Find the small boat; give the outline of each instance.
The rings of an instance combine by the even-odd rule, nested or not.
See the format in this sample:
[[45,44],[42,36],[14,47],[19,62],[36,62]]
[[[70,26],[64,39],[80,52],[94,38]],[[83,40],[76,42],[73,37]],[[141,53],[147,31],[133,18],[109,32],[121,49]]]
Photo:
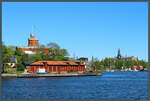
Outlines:
[[140,70],[140,71],[144,71],[144,68]]
[[140,70],[135,69],[131,71],[135,72],[138,72]]
[[110,70],[106,70],[106,72],[110,72]]

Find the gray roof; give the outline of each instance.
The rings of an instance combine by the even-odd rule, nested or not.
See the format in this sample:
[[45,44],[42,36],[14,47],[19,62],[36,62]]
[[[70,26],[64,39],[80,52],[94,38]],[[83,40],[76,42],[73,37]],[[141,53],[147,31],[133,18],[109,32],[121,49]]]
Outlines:
[[17,62],[16,57],[17,56],[13,56],[10,60],[11,63],[16,63]]

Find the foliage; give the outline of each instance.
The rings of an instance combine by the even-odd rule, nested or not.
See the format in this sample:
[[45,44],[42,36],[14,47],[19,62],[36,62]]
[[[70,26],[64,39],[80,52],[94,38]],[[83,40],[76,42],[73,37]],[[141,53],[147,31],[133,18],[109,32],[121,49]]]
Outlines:
[[119,59],[115,59],[113,62],[110,58],[104,58],[106,59],[99,61],[101,60],[96,59],[98,60],[92,59],[91,63],[93,67],[97,67],[95,68],[101,71],[104,70],[105,70],[109,68],[110,69],[114,69],[121,70],[123,67],[123,69],[127,68],[131,68],[133,65],[138,66],[140,65],[144,67],[145,68],[149,67],[148,66],[148,62],[147,62],[143,60],[134,61],[130,60],[127,61]]
[[107,68],[110,67],[110,59],[108,58],[106,58],[102,61],[104,61],[103,65],[105,65],[103,66]]
[[69,54],[67,50],[65,49],[60,49],[60,52],[62,56],[68,56]]
[[42,44],[38,46],[41,48],[45,48],[46,46]]
[[91,66],[96,69],[100,72],[102,72],[104,68],[104,67],[103,63],[105,62],[101,62],[97,59],[99,58],[96,58],[92,57]]
[[117,69],[121,69],[123,65],[123,61],[119,60],[116,60],[115,65],[116,70]]
[[144,68],[148,68],[148,62],[145,62],[144,60],[139,60],[138,62],[140,66],[141,64]]
[[25,71],[16,71],[16,74],[20,74],[21,73]]
[[13,51],[8,48],[8,47],[3,44],[2,45],[2,63],[6,63],[10,62],[10,59],[13,55]]
[[20,56],[22,55],[21,48],[16,47],[15,54],[13,55]]
[[57,43],[53,42],[51,42],[47,44],[47,47],[50,48],[55,48],[60,49],[60,47]]
[[18,71],[24,71],[25,68],[23,64],[16,64],[17,70]]

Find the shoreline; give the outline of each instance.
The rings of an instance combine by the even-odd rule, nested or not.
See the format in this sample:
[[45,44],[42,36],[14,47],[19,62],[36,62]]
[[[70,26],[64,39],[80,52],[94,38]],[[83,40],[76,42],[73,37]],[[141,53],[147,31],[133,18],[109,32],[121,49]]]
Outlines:
[[[103,74],[101,73],[94,72],[92,73],[46,73],[42,74],[34,73],[26,73],[16,74],[12,74],[2,73],[1,76],[4,77],[8,77],[23,78],[28,78],[32,77],[30,78],[43,77],[72,77],[77,76],[75,77],[80,76],[100,76]],[[109,71],[105,70],[102,72],[135,72],[133,71],[123,71],[119,70]],[[145,71],[136,71],[139,72],[148,72],[148,70],[143,70]]]
[[15,74],[2,74],[2,77],[9,77],[24,78],[31,78],[46,77],[72,77],[77,76],[75,77],[80,76],[100,76],[103,74],[101,73],[97,73],[93,72],[95,73],[49,73],[43,74],[33,73],[29,73]]
[[17,74],[9,74],[3,73],[2,72],[1,77],[17,77]]

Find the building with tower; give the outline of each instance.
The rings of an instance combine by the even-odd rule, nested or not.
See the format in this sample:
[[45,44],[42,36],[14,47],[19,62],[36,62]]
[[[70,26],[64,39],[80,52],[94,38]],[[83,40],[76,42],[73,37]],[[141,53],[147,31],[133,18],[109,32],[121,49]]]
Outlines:
[[29,54],[31,55],[36,53],[40,51],[42,51],[47,54],[51,53],[50,52],[48,48],[40,48],[39,45],[39,41],[35,36],[34,34],[30,34],[30,38],[28,38],[28,46],[24,47],[18,47],[16,48],[21,48],[22,53]]
[[114,62],[118,59],[125,61],[137,61],[139,59],[133,56],[122,56],[120,51],[120,47],[118,50],[117,56],[113,58],[108,58]]

